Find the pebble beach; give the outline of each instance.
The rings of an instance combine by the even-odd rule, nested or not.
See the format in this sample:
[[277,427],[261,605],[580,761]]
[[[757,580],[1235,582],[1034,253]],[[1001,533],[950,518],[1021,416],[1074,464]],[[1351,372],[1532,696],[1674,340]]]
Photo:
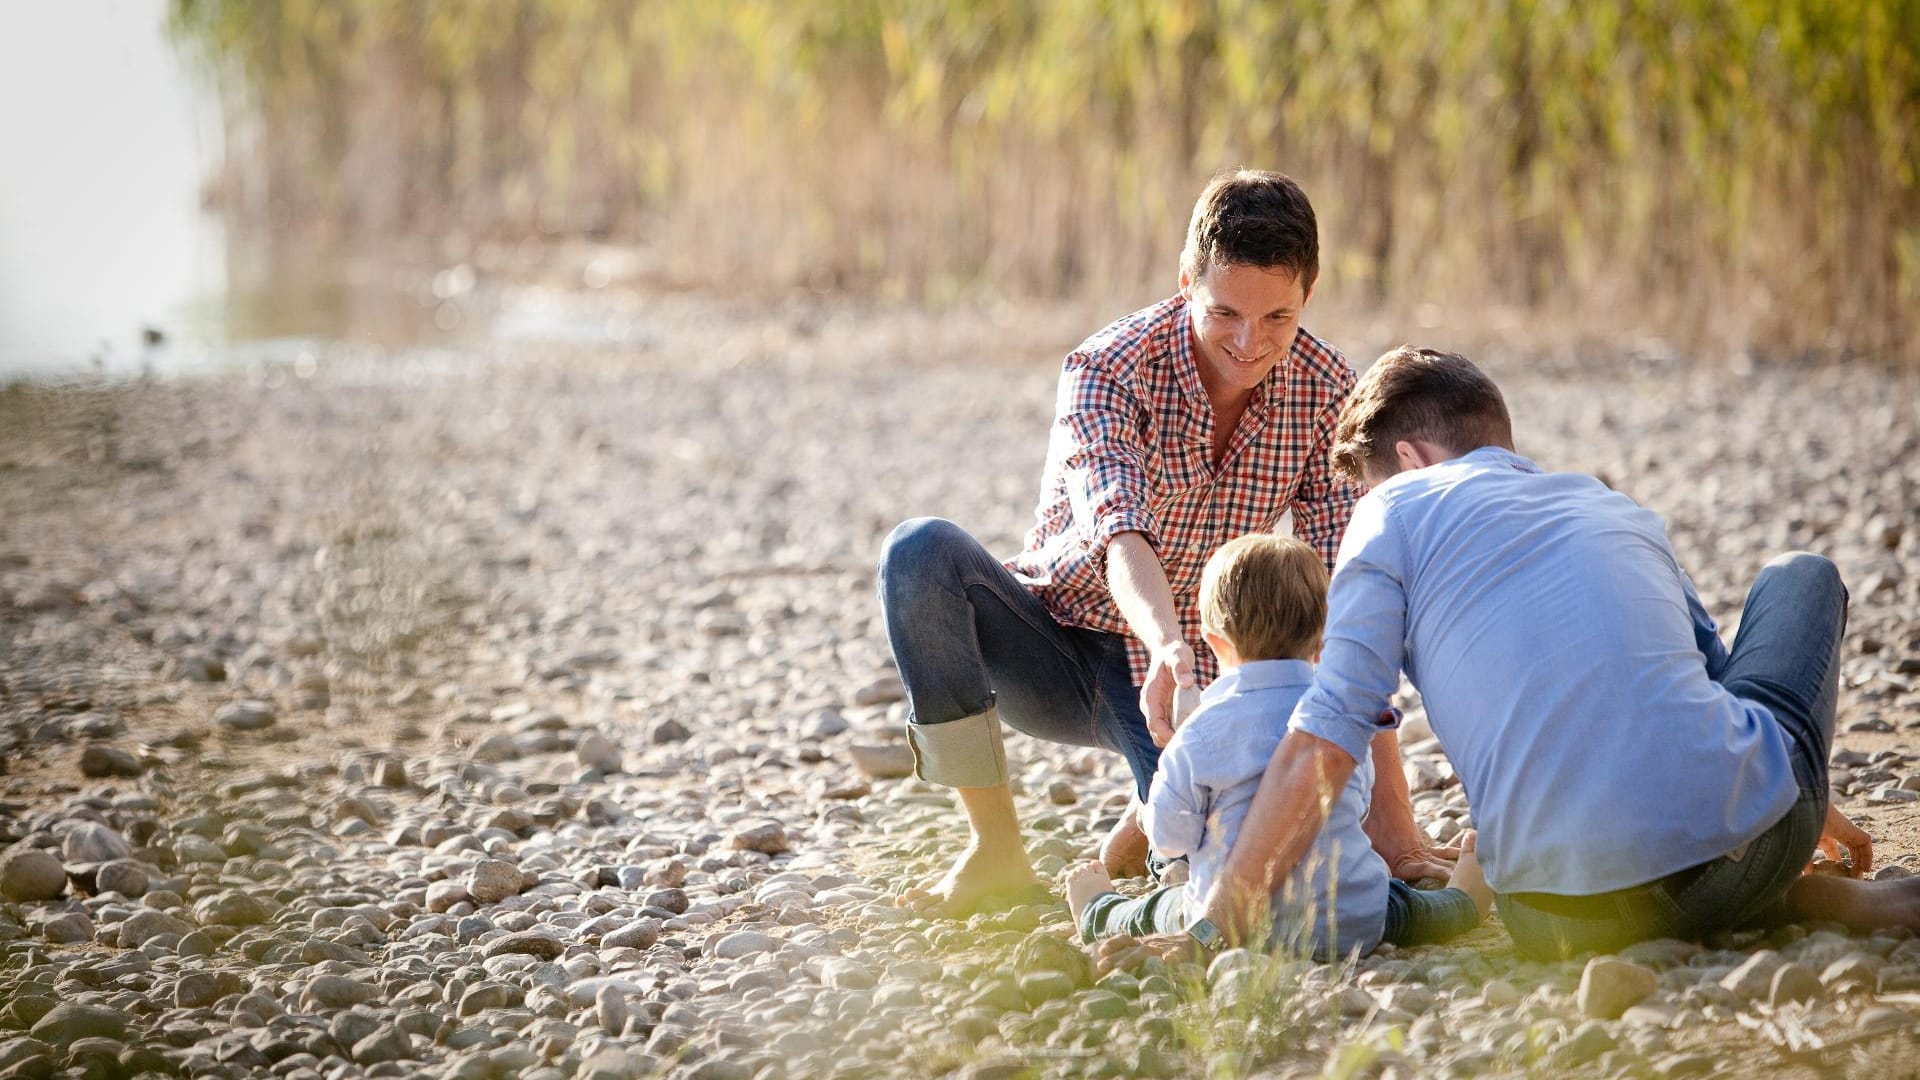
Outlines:
[[[945,868],[966,836],[950,793],[912,779],[902,700],[873,593],[873,558],[895,522],[939,514],[1011,554],[1031,518],[1060,355],[1099,324],[1075,313],[943,314],[799,300],[757,310],[682,294],[655,301],[644,340],[616,349],[510,346],[379,354],[342,345],[297,364],[170,380],[18,385],[0,391],[0,1079],[45,1076],[691,1078],[1125,1076],[1904,1076],[1920,1070],[1920,941],[1904,931],[1861,936],[1818,925],[1635,946],[1620,956],[1545,965],[1521,960],[1496,922],[1457,942],[1326,965],[1232,950],[1204,970],[1158,966],[1097,976],[1060,900],[952,923],[919,919],[893,896]],[[1834,557],[1853,592],[1832,781],[1837,803],[1875,839],[1874,877],[1920,873],[1920,377],[1879,367],[1695,363],[1661,352],[1591,356],[1476,354],[1509,394],[1520,450],[1549,468],[1588,471],[1661,513],[1706,602],[1731,637],[1746,583],[1771,554],[1802,547]],[[1008,738],[1030,853],[1047,878],[1091,856],[1131,789],[1117,755]],[[1471,824],[1463,792],[1407,690],[1406,768],[1422,825],[1443,842]],[[1325,333],[1360,366],[1392,341]]]

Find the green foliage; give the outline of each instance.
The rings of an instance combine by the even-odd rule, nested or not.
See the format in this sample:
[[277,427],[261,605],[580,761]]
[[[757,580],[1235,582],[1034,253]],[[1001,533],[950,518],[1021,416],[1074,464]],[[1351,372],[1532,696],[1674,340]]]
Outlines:
[[672,253],[676,273],[956,298],[983,292],[1098,295],[1167,287],[1190,200],[1211,172],[1238,164],[1278,168],[1300,177],[1321,210],[1328,292],[1350,302],[1476,310],[1495,304],[1591,315],[1608,335],[1668,335],[1776,350],[1866,350],[1913,357],[1920,275],[1920,0],[1495,0],[1477,5],[1413,0],[726,0],[174,0],[175,31],[206,58],[249,123],[229,193],[250,211],[371,231],[457,229],[476,234],[582,233],[639,239]]

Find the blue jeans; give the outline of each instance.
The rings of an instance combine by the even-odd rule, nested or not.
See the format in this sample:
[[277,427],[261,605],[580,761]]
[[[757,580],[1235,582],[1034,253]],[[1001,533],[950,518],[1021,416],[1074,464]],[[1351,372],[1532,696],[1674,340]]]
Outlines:
[[1823,557],[1797,552],[1771,561],[1759,574],[1747,598],[1737,636],[1723,671],[1709,674],[1734,695],[1766,707],[1787,736],[1800,798],[1786,814],[1758,837],[1719,858],[1640,886],[1597,895],[1504,894],[1496,898],[1503,921],[1521,951],[1537,958],[1558,959],[1585,952],[1612,952],[1639,940],[1660,937],[1695,939],[1720,931],[1775,924],[1785,920],[1783,898],[1809,861],[1824,825],[1828,800],[1828,758],[1834,731],[1840,649],[1849,598],[1835,566]]
[[[1449,888],[1422,892],[1396,879],[1389,882],[1388,903],[1382,941],[1403,947],[1441,943],[1474,929],[1481,919],[1471,897],[1462,890]],[[1185,930],[1185,884],[1163,887],[1131,900],[1111,891],[1094,897],[1083,911],[1079,928],[1084,941],[1124,934],[1132,937]]]
[[[1004,762],[987,761],[998,751],[998,720],[1028,735],[1058,743],[1106,748],[1124,755],[1143,799],[1160,755],[1148,734],[1122,635],[1060,625],[1038,599],[962,528],[942,519],[917,518],[899,525],[887,539],[879,562],[878,587],[888,637],[906,690],[918,773],[924,779],[953,786],[981,786],[1006,780]],[[956,740],[928,729],[957,723],[978,735]]]

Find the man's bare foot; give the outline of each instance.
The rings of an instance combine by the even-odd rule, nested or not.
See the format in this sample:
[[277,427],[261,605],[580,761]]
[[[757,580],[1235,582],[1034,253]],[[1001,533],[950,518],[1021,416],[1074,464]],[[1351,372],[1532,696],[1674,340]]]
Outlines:
[[1113,882],[1104,866],[1098,862],[1089,862],[1069,870],[1065,875],[1064,882],[1068,905],[1076,926],[1080,924],[1082,915],[1089,903],[1097,896],[1113,891]]
[[1476,854],[1477,837],[1473,831],[1466,831],[1459,838],[1459,856],[1448,882],[1448,887],[1458,889],[1468,894],[1473,899],[1482,921],[1486,918],[1493,905],[1494,895],[1486,882]]
[[1024,851],[1016,847],[1011,851],[990,852],[970,845],[945,875],[928,886],[910,889],[900,896],[899,904],[929,918],[964,918],[979,912],[1004,909],[1047,896],[1048,892],[1035,875]]
[[1112,878],[1142,877],[1147,873],[1150,842],[1138,823],[1138,802],[1132,804],[1100,845],[1100,861]]
[[1862,881],[1846,877],[1809,874],[1798,878],[1784,898],[1790,916],[1798,921],[1826,920],[1840,923],[1857,932],[1866,933],[1879,929],[1903,927],[1920,933],[1920,877],[1882,881]]

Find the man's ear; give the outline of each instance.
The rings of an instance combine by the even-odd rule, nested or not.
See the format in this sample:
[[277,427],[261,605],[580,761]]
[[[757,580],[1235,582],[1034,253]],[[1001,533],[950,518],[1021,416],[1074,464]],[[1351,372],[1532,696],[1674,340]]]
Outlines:
[[1182,265],[1177,276],[1179,292],[1185,297],[1191,300],[1191,289],[1193,282],[1193,278],[1188,268]]

